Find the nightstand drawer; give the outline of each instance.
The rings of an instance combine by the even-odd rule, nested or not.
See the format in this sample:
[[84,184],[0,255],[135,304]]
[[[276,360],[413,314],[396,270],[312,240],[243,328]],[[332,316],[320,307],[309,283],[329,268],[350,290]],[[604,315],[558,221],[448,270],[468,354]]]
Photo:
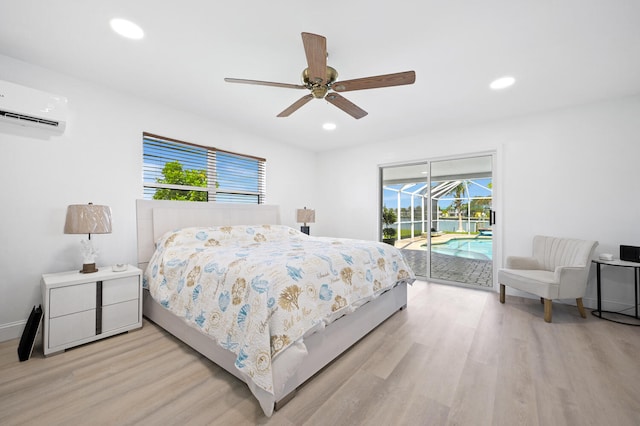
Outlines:
[[102,307],[102,333],[106,332],[130,325],[138,323],[140,318],[139,311],[139,299],[129,301]]
[[96,308],[96,282],[88,283],[50,289],[49,300],[49,306],[47,308],[49,318],[53,318],[78,312],[85,311]]
[[49,348],[53,348],[91,337],[95,336],[96,328],[96,311],[94,309],[50,319],[49,336],[48,342]]
[[103,281],[102,305],[109,305],[134,299],[138,300],[140,296],[139,276],[133,276],[131,277],[127,277]]

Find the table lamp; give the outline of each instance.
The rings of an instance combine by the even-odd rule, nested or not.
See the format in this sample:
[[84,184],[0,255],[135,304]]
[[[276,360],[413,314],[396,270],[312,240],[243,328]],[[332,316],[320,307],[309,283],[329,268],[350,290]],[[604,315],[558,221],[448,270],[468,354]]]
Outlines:
[[104,234],[112,232],[111,211],[109,206],[97,205],[91,203],[79,205],[68,205],[64,231],[65,234],[88,234],[88,240],[81,240],[81,251],[83,258],[83,265],[81,273],[91,273],[99,271],[95,265],[95,261],[97,253],[92,244],[91,239],[91,234]]
[[310,228],[306,223],[315,223],[315,210],[304,207],[304,209],[297,209],[297,223],[303,223],[303,226],[301,226],[301,231],[309,236]]

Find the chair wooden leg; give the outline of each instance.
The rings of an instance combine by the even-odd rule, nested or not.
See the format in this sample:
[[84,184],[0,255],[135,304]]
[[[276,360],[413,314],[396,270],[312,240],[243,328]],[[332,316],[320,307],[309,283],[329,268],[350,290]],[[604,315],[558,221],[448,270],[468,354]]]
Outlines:
[[578,298],[576,299],[577,305],[577,307],[582,318],[586,318],[586,313],[583,304],[582,298]]
[[544,299],[544,321],[548,323],[552,323],[552,300],[550,299]]
[[504,304],[505,302],[505,285],[501,284],[500,285],[500,303]]

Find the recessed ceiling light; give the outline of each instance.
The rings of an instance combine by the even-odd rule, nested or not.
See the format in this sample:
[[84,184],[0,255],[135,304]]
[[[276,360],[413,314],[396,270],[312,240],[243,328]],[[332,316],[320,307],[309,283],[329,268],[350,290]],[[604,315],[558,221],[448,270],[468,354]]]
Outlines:
[[324,123],[322,127],[323,127],[323,129],[328,131],[335,130],[336,128],[336,124],[334,123]]
[[504,89],[511,86],[515,83],[515,78],[510,76],[505,76],[495,80],[490,84],[490,88],[494,90],[499,90]]
[[144,36],[144,31],[136,24],[130,21],[123,19],[115,18],[110,21],[110,25],[113,30],[120,35],[127,38],[134,39],[142,39]]

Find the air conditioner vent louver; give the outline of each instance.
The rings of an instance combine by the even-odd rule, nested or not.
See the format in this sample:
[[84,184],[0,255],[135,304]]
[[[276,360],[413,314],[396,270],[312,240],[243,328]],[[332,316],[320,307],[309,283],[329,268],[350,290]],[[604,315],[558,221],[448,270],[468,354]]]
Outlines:
[[0,116],[7,118],[10,118],[19,120],[26,121],[37,124],[41,124],[54,127],[59,127],[59,122],[29,116],[0,110]]
[[[67,115],[67,98],[9,82],[0,80],[0,123],[8,123],[25,127],[34,127],[62,134],[65,130]],[[0,131],[4,130],[0,126]]]

